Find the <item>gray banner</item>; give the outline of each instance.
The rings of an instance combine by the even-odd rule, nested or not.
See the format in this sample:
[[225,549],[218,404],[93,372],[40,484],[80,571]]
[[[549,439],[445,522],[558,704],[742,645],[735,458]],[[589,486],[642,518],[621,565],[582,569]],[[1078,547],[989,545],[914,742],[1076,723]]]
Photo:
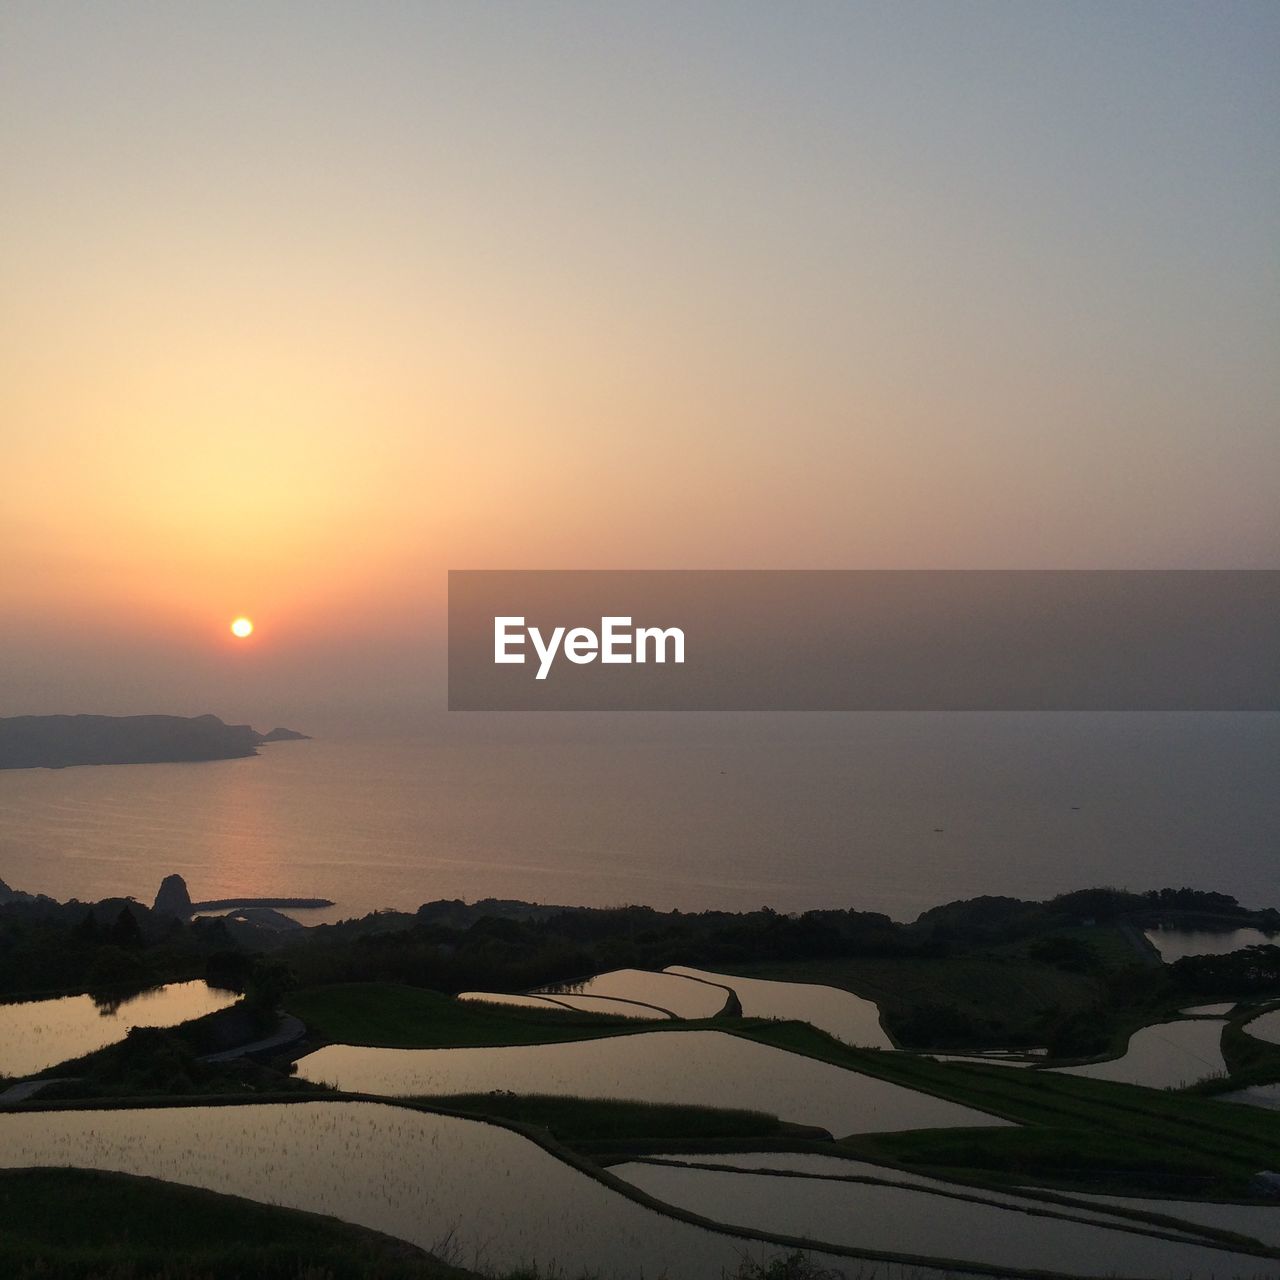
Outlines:
[[1280,702],[1280,571],[743,571],[452,571],[449,576],[449,707],[462,710],[1278,710]]

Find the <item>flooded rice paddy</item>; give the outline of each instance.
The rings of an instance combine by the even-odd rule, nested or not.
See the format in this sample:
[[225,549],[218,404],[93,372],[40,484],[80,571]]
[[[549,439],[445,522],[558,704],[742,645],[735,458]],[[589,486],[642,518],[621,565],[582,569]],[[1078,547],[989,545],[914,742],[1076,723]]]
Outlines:
[[803,1020],[852,1046],[889,1049],[894,1046],[881,1025],[876,1003],[841,989],[822,985],[738,977],[673,965],[665,973],[695,978],[729,987],[738,995],[744,1016]]
[[1124,1208],[1152,1214],[1161,1214],[1195,1224],[1252,1238],[1271,1248],[1280,1248],[1280,1206],[1182,1201],[1073,1193],[1076,1197],[1106,1208]]
[[[655,1155],[638,1158],[634,1163],[647,1164],[655,1161],[668,1164],[757,1173],[801,1174],[811,1178],[840,1179],[864,1179],[972,1198],[1029,1212],[1047,1212],[1114,1226],[1117,1216],[1101,1205],[1081,1207],[1050,1203],[1034,1192],[996,1191],[966,1185],[854,1159],[808,1152],[742,1152],[738,1153]],[[1181,1234],[1197,1242],[1202,1242],[1201,1232],[1189,1224]],[[1173,1229],[1161,1228],[1167,1234]],[[1099,1201],[1104,1197],[1088,1197]]]
[[1269,935],[1255,928],[1239,928],[1223,930],[1193,930],[1170,928],[1153,928],[1145,931],[1145,936],[1155,947],[1165,963],[1171,963],[1185,956],[1226,954],[1249,946],[1280,943],[1280,935]]
[[804,1236],[816,1242],[892,1252],[908,1247],[918,1256],[1032,1269],[1050,1266],[1079,1275],[1210,1279],[1228,1276],[1265,1280],[1275,1276],[1275,1261],[1222,1250],[1184,1239],[1169,1239],[1090,1221],[1075,1221],[997,1204],[937,1194],[923,1187],[879,1185],[725,1170],[708,1170],[634,1162],[614,1167],[611,1171],[657,1198],[726,1223],[751,1224],[759,1230]]
[[731,995],[725,987],[671,974],[634,969],[622,969],[597,975],[580,983],[564,984],[543,988],[534,993],[559,998],[564,994],[611,998],[651,1006],[680,1019],[700,1019],[714,1017],[725,1009]]
[[760,1110],[793,1122],[816,1126],[837,1136],[936,1127],[1002,1126],[1008,1122],[981,1112],[869,1076],[718,1031],[672,1029],[558,1044],[490,1048],[392,1049],[329,1045],[299,1060],[297,1073],[304,1079],[332,1084],[346,1091],[398,1096],[429,1096],[502,1090],[522,1094],[549,1094]]
[[1243,1028],[1246,1033],[1254,1038],[1276,1044],[1280,1044],[1280,1007],[1264,1013],[1246,1022]]
[[0,1076],[22,1077],[94,1051],[123,1039],[133,1027],[168,1027],[231,1006],[239,997],[235,993],[211,987],[201,980],[166,985],[113,1004],[99,1004],[87,995],[0,1005]]
[[[673,1280],[703,1280],[736,1271],[743,1256],[765,1261],[786,1251],[688,1224],[645,1207],[562,1162],[516,1133],[484,1123],[369,1102],[303,1102],[277,1104],[0,1114],[0,1166],[65,1166],[129,1172],[336,1217],[392,1235],[476,1269],[502,1271],[536,1265],[542,1274],[592,1275],[607,1280],[637,1280],[664,1275]],[[816,1254],[815,1260],[826,1266],[850,1266],[847,1260]]]
[[1055,1069],[1064,1073],[1158,1088],[1180,1088],[1188,1086],[1207,1076],[1225,1074],[1226,1068],[1220,1044],[1223,1022],[1201,1019],[1165,1022],[1142,1028],[1133,1034],[1124,1055],[1109,1061]]
[[629,1001],[606,997],[563,993],[553,995],[515,994],[487,992],[464,992],[457,995],[459,1000],[537,1009],[567,1009],[650,1021],[669,1020],[675,1016],[663,1010]]
[[570,993],[559,993],[551,999],[561,1006],[583,1011],[651,1021],[670,1020],[675,1016],[667,1011],[653,1006],[610,997]]
[[469,991],[460,993],[456,998],[460,1001],[481,1003],[542,1010],[553,1010],[564,1006],[546,997],[492,992]]
[[1260,1107],[1270,1110],[1280,1110],[1280,1084],[1253,1086],[1231,1092],[1215,1095],[1215,1100]]

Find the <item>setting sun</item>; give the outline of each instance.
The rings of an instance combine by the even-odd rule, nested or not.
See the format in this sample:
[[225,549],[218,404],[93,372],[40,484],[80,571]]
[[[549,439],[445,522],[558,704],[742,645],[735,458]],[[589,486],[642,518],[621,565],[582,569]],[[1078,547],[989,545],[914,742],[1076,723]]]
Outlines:
[[243,616],[235,618],[230,625],[230,629],[233,635],[241,639],[246,638],[251,635],[254,629],[253,622],[248,618]]

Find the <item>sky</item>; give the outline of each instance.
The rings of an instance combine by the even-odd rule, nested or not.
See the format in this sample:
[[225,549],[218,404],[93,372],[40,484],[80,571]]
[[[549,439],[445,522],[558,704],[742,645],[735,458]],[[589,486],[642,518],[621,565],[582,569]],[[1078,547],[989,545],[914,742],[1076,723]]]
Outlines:
[[[256,722],[328,709],[395,715],[440,704],[445,574],[449,568],[1276,567],[1280,558],[1280,7],[1272,3],[566,3],[0,2],[0,713],[207,711]],[[258,624],[251,642],[233,641],[226,626],[239,613]]]

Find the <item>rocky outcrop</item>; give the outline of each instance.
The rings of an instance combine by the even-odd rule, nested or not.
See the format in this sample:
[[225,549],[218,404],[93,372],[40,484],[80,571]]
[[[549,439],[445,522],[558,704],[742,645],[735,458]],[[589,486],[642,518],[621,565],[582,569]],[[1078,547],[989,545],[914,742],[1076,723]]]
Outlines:
[[154,901],[153,910],[157,913],[175,916],[181,919],[187,918],[192,914],[193,906],[185,880],[181,875],[171,874],[164,878]]

